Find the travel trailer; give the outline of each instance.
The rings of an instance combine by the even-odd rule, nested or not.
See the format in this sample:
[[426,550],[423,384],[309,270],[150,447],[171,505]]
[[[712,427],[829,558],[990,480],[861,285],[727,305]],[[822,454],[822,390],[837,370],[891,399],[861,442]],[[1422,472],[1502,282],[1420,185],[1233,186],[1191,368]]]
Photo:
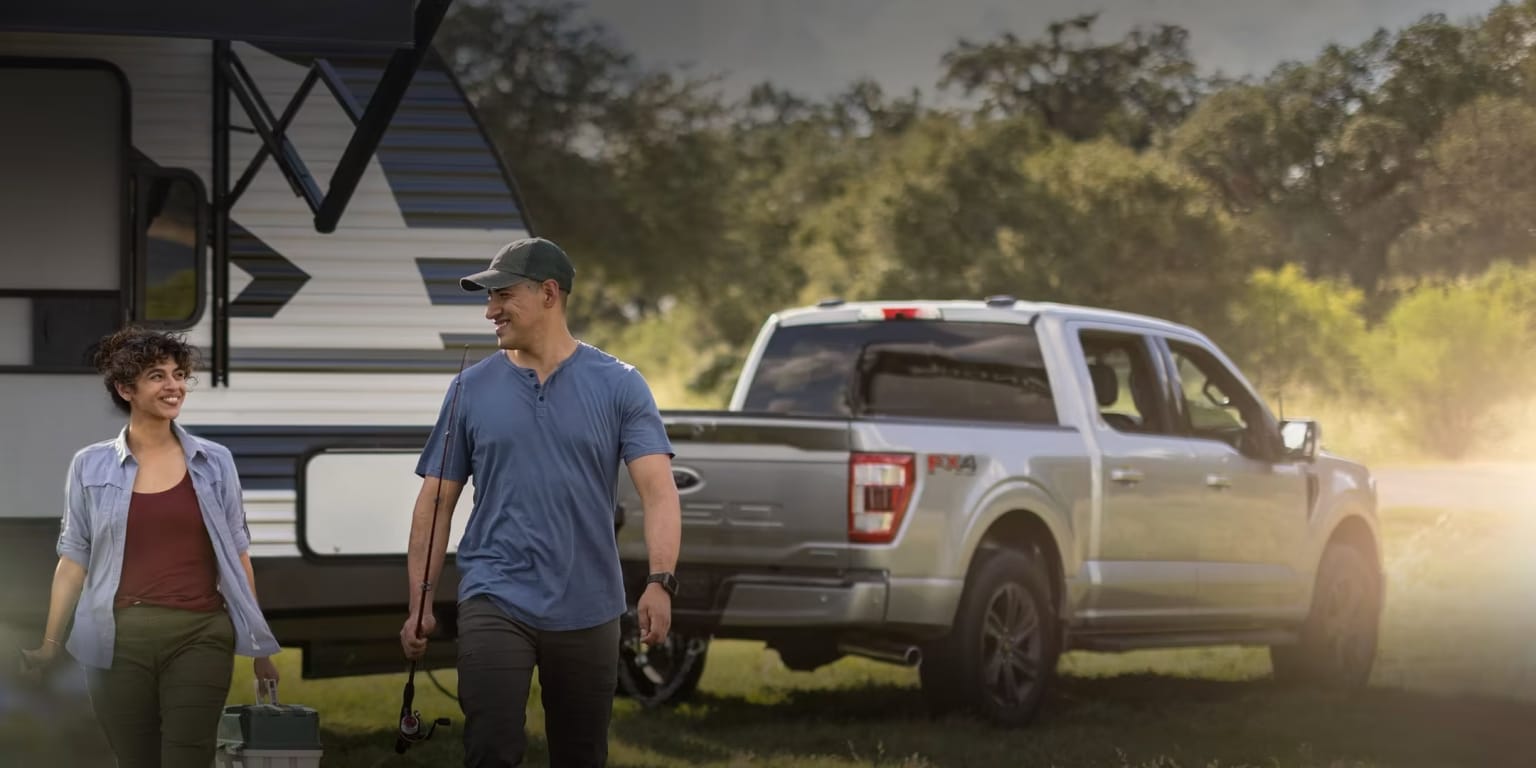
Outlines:
[[[91,365],[92,342],[127,323],[184,331],[202,352],[203,364],[181,420],[183,427],[231,447],[240,470],[260,599],[282,644],[304,648],[305,677],[398,671],[403,663],[396,638],[408,595],[403,556],[416,489],[415,462],[461,358],[473,362],[494,349],[494,336],[476,308],[484,297],[459,290],[457,276],[481,269],[498,247],[532,231],[511,178],[449,69],[430,48],[448,0],[328,0],[312,3],[235,0],[211,4],[100,0],[54,0],[0,4],[0,435],[0,622],[40,629],[46,609],[70,457],[79,447],[116,436],[124,423]],[[427,666],[451,663],[451,644],[439,643]],[[451,622],[451,588],[437,593]]]

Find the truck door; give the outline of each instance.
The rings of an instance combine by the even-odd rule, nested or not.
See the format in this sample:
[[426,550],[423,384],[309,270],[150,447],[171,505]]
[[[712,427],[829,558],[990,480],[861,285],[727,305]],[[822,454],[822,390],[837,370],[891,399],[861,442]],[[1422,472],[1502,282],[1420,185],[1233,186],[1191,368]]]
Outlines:
[[1166,344],[1179,398],[1177,421],[1197,465],[1199,501],[1190,510],[1200,518],[1200,574],[1197,600],[1213,622],[1246,624],[1267,617],[1283,616],[1303,601],[1307,585],[1301,561],[1309,519],[1307,473],[1301,464],[1273,461],[1271,440],[1278,441],[1278,430],[1260,402],[1232,368],[1200,344],[1168,338]]
[[1089,567],[1092,585],[1088,619],[1098,626],[1151,630],[1183,628],[1191,619],[1197,583],[1199,534],[1190,513],[1190,454],[1187,443],[1172,432],[1165,379],[1149,339],[1141,333],[1079,326],[1076,335],[1081,346],[1082,374],[1089,383],[1098,418],[1090,426],[1100,457],[1101,510],[1091,535]]

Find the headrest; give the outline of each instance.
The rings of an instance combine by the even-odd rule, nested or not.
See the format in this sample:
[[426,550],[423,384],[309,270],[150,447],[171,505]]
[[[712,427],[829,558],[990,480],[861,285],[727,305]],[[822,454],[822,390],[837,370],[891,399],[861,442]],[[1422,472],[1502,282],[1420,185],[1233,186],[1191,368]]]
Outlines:
[[1107,406],[1114,404],[1119,398],[1118,378],[1113,367],[1100,363],[1091,363],[1088,367],[1098,405]]

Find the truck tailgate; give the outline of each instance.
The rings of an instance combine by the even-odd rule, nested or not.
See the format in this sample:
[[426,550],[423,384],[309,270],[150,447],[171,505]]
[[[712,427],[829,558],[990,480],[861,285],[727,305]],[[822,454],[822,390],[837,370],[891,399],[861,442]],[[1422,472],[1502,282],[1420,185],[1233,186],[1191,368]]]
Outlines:
[[[682,505],[683,529],[680,564],[728,564],[734,568],[775,567],[802,569],[840,569],[847,566],[850,427],[846,420],[753,416],[716,412],[662,412],[676,454],[673,467]],[[644,560],[643,516],[639,497],[627,473],[620,473],[619,498],[624,522],[619,534],[621,557],[626,560]]]

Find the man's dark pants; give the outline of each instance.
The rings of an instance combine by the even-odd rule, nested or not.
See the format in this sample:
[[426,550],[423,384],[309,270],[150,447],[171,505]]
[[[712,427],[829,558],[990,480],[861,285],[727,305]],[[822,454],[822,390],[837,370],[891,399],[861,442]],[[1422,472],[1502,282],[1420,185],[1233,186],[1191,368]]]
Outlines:
[[474,768],[521,766],[526,745],[525,713],[534,667],[538,666],[551,766],[603,766],[606,762],[609,724],[616,684],[620,627],[617,619],[592,628],[569,631],[540,631],[511,618],[486,596],[474,596],[460,604],[458,616],[458,664],[460,705],[466,717],[464,733],[465,765]]

